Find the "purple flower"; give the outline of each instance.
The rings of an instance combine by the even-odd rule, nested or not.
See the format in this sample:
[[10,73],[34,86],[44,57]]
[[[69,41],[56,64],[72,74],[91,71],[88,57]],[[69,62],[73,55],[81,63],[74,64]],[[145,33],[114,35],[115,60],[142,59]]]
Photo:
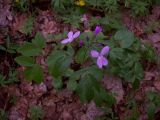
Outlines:
[[95,50],[93,50],[91,51],[91,55],[93,58],[97,58],[97,64],[100,69],[104,66],[108,65],[108,60],[103,56],[108,53],[110,48],[108,47],[110,46],[105,46],[101,51],[100,53]]
[[84,41],[82,40],[79,41],[80,46],[83,46],[84,45]]
[[95,30],[94,31],[95,36],[96,35],[100,33],[102,30],[103,29],[99,26],[96,26]]
[[77,31],[77,32],[73,34],[73,31],[70,31],[68,34],[68,38],[61,41],[62,45],[63,44],[71,43],[75,38],[79,37],[80,33],[80,31]]

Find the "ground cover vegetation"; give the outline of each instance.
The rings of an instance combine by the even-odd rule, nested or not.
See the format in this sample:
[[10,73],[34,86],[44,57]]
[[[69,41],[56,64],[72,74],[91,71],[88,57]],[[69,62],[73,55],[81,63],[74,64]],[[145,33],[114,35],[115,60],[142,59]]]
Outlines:
[[0,50],[1,54],[0,73],[0,120],[16,120],[21,119],[28,120],[159,120],[160,96],[160,26],[160,0],[10,0],[2,1],[0,7]]

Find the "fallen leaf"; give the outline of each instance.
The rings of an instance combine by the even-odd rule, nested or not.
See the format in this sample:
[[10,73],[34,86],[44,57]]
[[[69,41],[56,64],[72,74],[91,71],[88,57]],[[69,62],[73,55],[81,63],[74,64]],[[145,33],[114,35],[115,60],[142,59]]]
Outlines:
[[106,75],[105,74],[103,81],[104,87],[109,90],[113,93],[115,94],[115,98],[116,98],[118,104],[122,99],[123,101],[124,91],[122,86],[122,82],[120,78],[110,76]]

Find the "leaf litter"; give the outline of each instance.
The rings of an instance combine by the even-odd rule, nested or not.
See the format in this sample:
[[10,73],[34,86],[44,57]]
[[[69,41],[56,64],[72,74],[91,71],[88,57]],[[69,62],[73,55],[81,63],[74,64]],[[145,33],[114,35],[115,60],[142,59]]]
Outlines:
[[[29,119],[30,115],[29,114],[29,108],[34,105],[43,107],[44,113],[44,120],[94,120],[95,117],[104,115],[103,111],[97,107],[96,107],[94,102],[86,104],[82,104],[76,95],[70,91],[66,89],[57,92],[52,85],[52,79],[46,71],[45,74],[45,82],[38,85],[24,80],[24,77],[22,76],[20,71],[24,70],[26,68],[19,68],[19,73],[20,83],[16,86],[9,86],[1,89],[3,89],[0,95],[0,107],[3,108],[6,106],[10,120],[24,120]],[[160,55],[160,30],[159,26],[154,29],[155,32],[150,34],[145,33],[145,28],[149,23],[151,21],[156,21],[160,19],[159,7],[154,7],[152,13],[152,14],[137,21],[130,17],[129,17],[128,13],[124,13],[124,22],[128,28],[138,36],[142,38],[151,42]],[[53,41],[49,37],[49,35],[53,35],[60,32],[64,30],[68,30],[70,26],[59,23],[55,18],[54,14],[49,11],[41,11],[35,22],[35,27],[33,31],[41,31],[44,36],[48,41]],[[124,117],[133,112],[122,107],[124,105],[126,90],[124,87],[121,79],[106,75],[104,78],[102,83],[106,89],[110,91],[116,95],[117,105],[116,107],[119,114],[118,114],[121,120],[124,120]],[[142,103],[144,94],[147,91],[160,91],[160,69],[152,67],[152,69],[146,69],[145,74],[144,80],[141,85],[135,96],[135,99]],[[12,14],[10,10],[10,6],[4,6],[0,5],[0,26],[7,27],[12,20]],[[17,31],[19,32],[24,23],[27,18],[27,15],[17,15],[14,22],[10,26],[15,35]],[[46,60],[47,52],[48,54],[53,47],[48,45],[44,50],[46,55],[37,58],[37,62],[41,63],[43,69],[47,69],[47,66],[44,61]],[[141,113],[140,120],[146,120],[146,109],[141,104],[140,109]],[[11,106],[8,102],[3,100],[7,100],[11,99],[15,95],[17,103]],[[2,8],[6,8],[6,11],[2,13],[1,10]],[[88,23],[84,23],[88,27]]]

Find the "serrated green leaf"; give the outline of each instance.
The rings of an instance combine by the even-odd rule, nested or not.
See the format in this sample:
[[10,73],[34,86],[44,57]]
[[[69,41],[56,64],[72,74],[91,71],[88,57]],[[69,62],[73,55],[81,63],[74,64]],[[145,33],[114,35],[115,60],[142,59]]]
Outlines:
[[81,64],[87,60],[89,56],[88,57],[88,53],[86,47],[81,47],[78,51],[75,57],[75,60],[76,62]]
[[83,77],[80,81],[80,82],[77,87],[76,91],[80,98],[83,102],[87,102],[92,100],[94,96],[94,91],[93,87],[95,86],[92,86],[92,81],[91,77],[87,75],[88,76]]
[[37,83],[41,83],[43,80],[43,70],[40,65],[36,64],[32,67],[30,68],[29,68],[24,71],[25,77],[27,80],[34,81]]
[[133,33],[127,30],[120,30],[116,32],[114,36],[114,39],[119,41],[120,46],[123,48],[128,48],[133,44],[135,40],[134,35]]
[[45,41],[44,37],[43,36],[40,32],[37,32],[34,39],[33,38],[32,43],[36,46],[40,48],[44,48],[46,44]]
[[78,83],[77,85],[77,81],[73,80],[69,80],[67,84],[68,89],[71,89],[69,90],[75,91],[76,90]]
[[55,53],[54,53],[50,56],[48,58],[47,63],[49,67],[48,66],[49,72],[52,76],[58,78],[56,77],[63,76],[69,67],[72,61],[72,58],[71,57],[66,55],[65,52],[61,51],[55,51]]
[[86,75],[82,77],[77,87],[76,91],[78,94],[81,100],[85,102],[91,101],[94,97],[95,96],[94,91],[94,90],[99,91],[100,89],[100,85],[98,81],[95,79],[97,78],[95,78],[91,75],[90,74],[86,74]]
[[23,66],[33,66],[35,62],[35,61],[32,57],[24,56],[18,56],[20,57],[16,57],[15,60],[17,63]]
[[19,51],[22,55],[27,56],[36,56],[40,54],[41,50],[42,49],[37,48],[34,44],[27,42],[26,42],[18,49],[18,53]]
[[95,77],[98,81],[101,81],[103,77],[103,72],[98,68],[96,67],[98,66],[91,66],[90,68],[89,66],[88,74],[90,74]]
[[94,76],[97,80],[102,80],[103,76],[103,72],[99,69],[98,70],[97,66],[93,65],[94,66],[87,67],[79,70],[73,73],[70,77],[70,79],[74,80],[78,80],[80,77],[81,76],[85,76],[86,74],[90,74]]
[[114,60],[117,59],[121,60],[122,59],[124,58],[124,50],[121,48],[114,48],[112,49],[111,49],[109,53],[109,57]]
[[113,94],[108,92],[103,89],[102,88],[100,92],[99,92],[101,95],[102,99],[106,102],[108,106],[111,106],[115,104],[116,103],[116,99],[114,98]]

